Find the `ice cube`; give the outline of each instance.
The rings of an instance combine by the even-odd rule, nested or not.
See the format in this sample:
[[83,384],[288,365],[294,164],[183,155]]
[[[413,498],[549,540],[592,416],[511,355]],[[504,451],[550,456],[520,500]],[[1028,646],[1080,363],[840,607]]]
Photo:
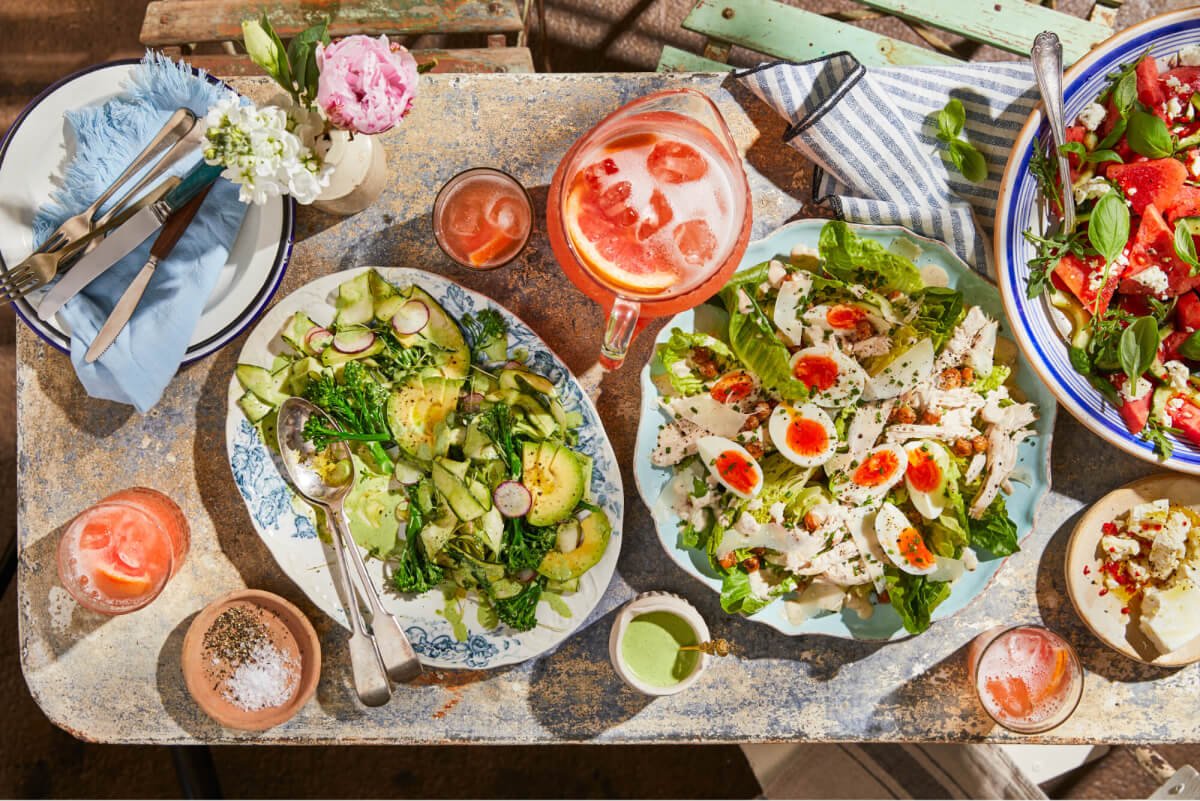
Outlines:
[[675,228],[673,234],[676,245],[687,263],[695,265],[703,264],[712,258],[717,248],[717,240],[708,224],[702,218],[683,222]]
[[678,141],[662,141],[655,145],[647,157],[647,168],[654,178],[665,183],[676,184],[698,180],[707,173],[707,164],[703,155],[692,146]]

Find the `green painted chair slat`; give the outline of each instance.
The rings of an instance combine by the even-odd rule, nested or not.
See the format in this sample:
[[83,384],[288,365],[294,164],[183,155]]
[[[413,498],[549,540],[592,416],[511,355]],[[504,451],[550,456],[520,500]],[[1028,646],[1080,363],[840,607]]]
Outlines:
[[329,35],[336,37],[357,33],[398,35],[434,33],[513,33],[521,31],[524,25],[517,0],[387,0],[383,2],[349,2],[345,0],[311,0],[284,4],[270,0],[152,0],[147,6],[140,37],[142,44],[149,46],[180,45],[198,42],[239,40],[242,35],[241,24],[244,19],[259,17],[265,10],[276,32],[285,40],[309,26],[323,14],[331,16]]
[[960,65],[960,60],[917,46],[769,0],[731,0],[727,2],[700,0],[684,22],[683,27],[719,40],[736,44],[780,58],[798,61],[810,60],[841,51],[850,51],[866,66],[929,65]]
[[688,52],[665,44],[657,68],[657,72],[726,72],[732,69],[730,65]]
[[1065,62],[1071,65],[1095,45],[1112,35],[1112,30],[1102,25],[1023,0],[857,0],[863,5],[906,19],[958,34],[975,41],[983,42],[1013,53],[1027,55],[1037,34],[1048,29],[1057,33],[1063,44]]

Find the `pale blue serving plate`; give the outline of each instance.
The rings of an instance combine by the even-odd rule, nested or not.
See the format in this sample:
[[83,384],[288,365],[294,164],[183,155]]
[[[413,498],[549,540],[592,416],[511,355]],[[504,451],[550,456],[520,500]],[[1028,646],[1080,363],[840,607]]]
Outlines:
[[[1045,300],[1025,297],[1030,270],[1026,264],[1036,251],[1021,235],[1027,228],[1041,233],[1043,226],[1036,182],[1028,167],[1036,140],[1049,141],[1049,127],[1039,106],[1018,134],[1003,178],[998,204],[994,246],[1000,287],[1008,317],[1014,327],[1018,344],[1043,382],[1047,384],[1063,407],[1085,426],[1111,444],[1139,458],[1181,471],[1200,475],[1200,450],[1185,439],[1170,436],[1174,445],[1172,457],[1160,461],[1151,443],[1129,433],[1118,412],[1070,365],[1067,346],[1056,329]],[[1101,43],[1067,72],[1064,83],[1065,117],[1071,121],[1107,87],[1108,75],[1147,51],[1161,61],[1188,45],[1200,45],[1200,7],[1163,14],[1133,26]]]
[[[677,547],[677,516],[658,499],[672,475],[671,469],[654,467],[650,459],[660,425],[670,420],[658,403],[659,393],[653,378],[662,368],[652,359],[641,374],[642,402],[635,452],[635,476],[640,494],[651,511],[660,541],[669,556],[684,570],[719,593],[722,584],[702,552]],[[1023,356],[1017,356],[1017,383],[1038,409],[1037,434],[1019,445],[1018,467],[1026,468],[1032,486],[1014,483],[1014,493],[1007,498],[1008,510],[1023,540],[1032,531],[1039,504],[1050,487],[1049,455],[1056,410],[1055,400]],[[963,292],[967,305],[977,305],[1001,324],[1001,336],[1012,338],[998,290],[955,256],[945,245],[896,226],[851,225],[858,234],[890,248],[901,238],[921,252],[914,260],[919,268],[935,265],[946,272],[949,285]],[[789,634],[818,634],[867,640],[893,640],[908,636],[896,612],[887,604],[876,605],[874,615],[865,621],[851,610],[814,617],[798,625],[787,619],[782,602],[777,601],[749,618]],[[750,244],[740,266],[744,269],[790,252],[797,244],[816,248],[824,220],[802,220],[785,225],[766,238]],[[934,622],[959,612],[983,592],[1006,560],[999,558],[983,561],[954,584],[951,595],[932,613]],[[674,326],[691,332],[696,312],[689,310],[672,318],[655,339],[658,344],[667,341]]]

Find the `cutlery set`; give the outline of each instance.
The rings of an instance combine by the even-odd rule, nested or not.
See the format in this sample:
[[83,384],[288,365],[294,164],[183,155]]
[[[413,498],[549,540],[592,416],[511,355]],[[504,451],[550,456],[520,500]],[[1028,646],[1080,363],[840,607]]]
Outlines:
[[[183,177],[162,177],[181,160],[196,152],[204,138],[196,116],[189,109],[179,108],[121,175],[88,208],[64,221],[35,252],[13,268],[0,271],[0,300],[11,303],[57,280],[37,306],[38,318],[50,321],[64,304],[155,232],[162,228],[147,262],[121,298],[86,354],[86,362],[93,362],[103,354],[130,319],[157,267],[169,254],[188,227],[222,168],[201,163]],[[101,210],[115,194],[145,170],[145,174],[101,214]]]

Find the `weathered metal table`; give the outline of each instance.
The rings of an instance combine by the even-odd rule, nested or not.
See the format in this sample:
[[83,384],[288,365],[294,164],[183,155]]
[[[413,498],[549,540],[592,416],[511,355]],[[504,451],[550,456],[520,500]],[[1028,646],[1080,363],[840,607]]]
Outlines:
[[[850,642],[814,636],[787,637],[759,624],[723,615],[716,596],[666,560],[630,473],[638,404],[637,372],[648,356],[651,335],[636,340],[627,368],[609,377],[599,405],[624,473],[627,509],[623,551],[601,615],[551,654],[515,667],[487,672],[429,672],[414,686],[401,687],[386,708],[360,707],[352,691],[344,632],[315,609],[281,573],[254,532],[228,468],[223,440],[226,390],[241,342],[181,371],[156,409],[145,415],[85,396],[66,359],[23,328],[18,333],[19,599],[21,661],[31,692],[52,721],[82,738],[113,742],[258,742],[313,743],[594,741],[947,740],[1016,739],[988,724],[967,683],[964,652],[973,635],[999,623],[1043,620],[1076,644],[1088,672],[1083,700],[1072,720],[1043,739],[1059,742],[1200,741],[1200,717],[1193,715],[1200,669],[1152,669],[1110,652],[1088,633],[1066,599],[1062,562],[1066,539],[1081,508],[1111,488],[1155,470],[1102,443],[1065,414],[1059,416],[1053,462],[1056,489],[1042,506],[1039,525],[978,602],[917,638],[891,644]],[[438,186],[463,167],[487,164],[504,167],[522,179],[541,208],[554,167],[572,141],[607,112],[633,97],[672,86],[695,86],[715,98],[745,153],[754,199],[755,237],[802,213],[810,168],[795,151],[780,144],[783,122],[721,75],[617,75],[425,76],[416,108],[401,128],[385,135],[393,181],[379,203],[346,220],[301,209],[296,247],[279,296],[322,274],[364,264],[419,267],[448,275],[505,303],[536,329],[577,373],[593,364],[602,326],[601,313],[557,269],[541,229],[520,263],[491,274],[456,269],[440,252],[430,234],[429,211]],[[291,722],[261,735],[222,730],[202,714],[186,694],[179,666],[180,643],[192,616],[211,599],[245,585],[278,591],[310,613],[321,635],[326,667],[315,699]],[[76,608],[57,581],[54,547],[71,515],[110,492],[135,483],[159,487],[180,502],[192,525],[192,551],[184,567],[156,602],[138,613],[108,620]],[[614,608],[640,590],[670,590],[692,599],[717,635],[744,646],[744,656],[719,660],[693,691],[651,700],[624,687],[608,663],[607,641]],[[266,87],[248,79],[238,86],[253,95]]]

